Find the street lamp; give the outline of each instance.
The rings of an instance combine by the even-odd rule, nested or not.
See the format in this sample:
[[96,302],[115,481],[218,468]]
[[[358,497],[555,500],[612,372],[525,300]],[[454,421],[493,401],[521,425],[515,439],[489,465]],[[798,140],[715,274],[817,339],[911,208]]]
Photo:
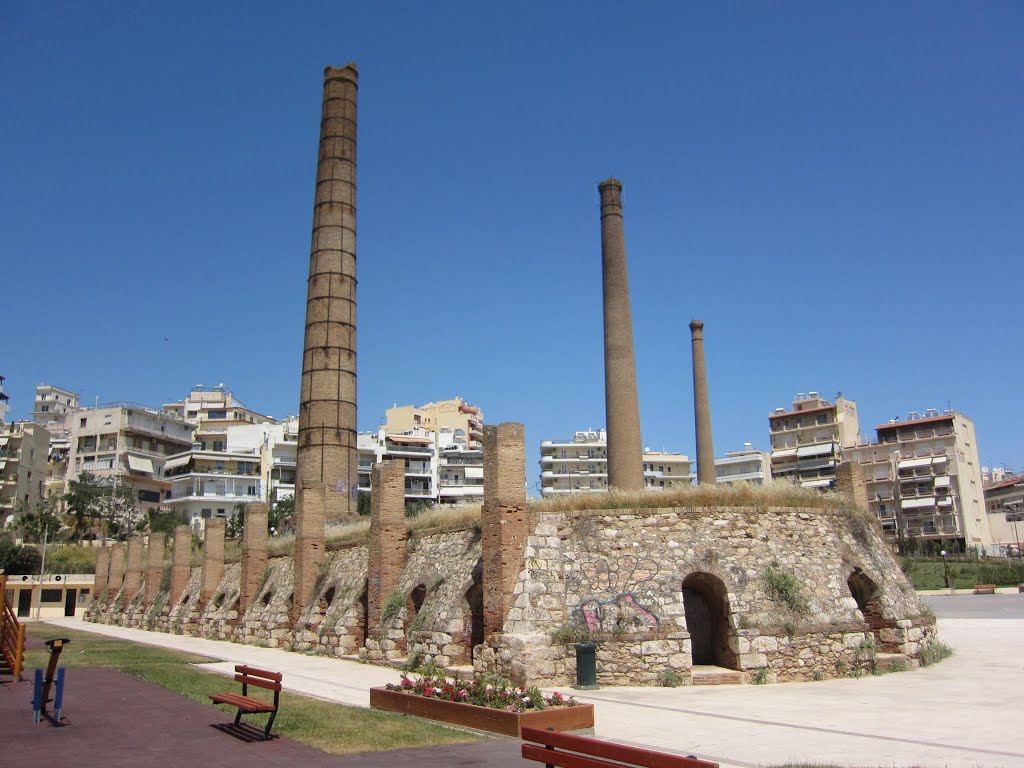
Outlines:
[[1024,505],[1020,502],[1004,503],[1005,520],[1013,524],[1015,544],[1018,558],[1021,558],[1021,553],[1020,540],[1018,536],[1016,525],[1018,521],[1024,520]]
[[947,557],[947,551],[942,549],[941,554],[943,559],[944,573],[944,579],[946,588],[950,590],[950,582]]

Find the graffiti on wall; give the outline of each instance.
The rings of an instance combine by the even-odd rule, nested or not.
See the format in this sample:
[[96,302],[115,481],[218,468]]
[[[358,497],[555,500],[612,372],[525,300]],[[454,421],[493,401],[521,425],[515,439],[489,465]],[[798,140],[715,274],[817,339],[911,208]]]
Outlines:
[[588,631],[614,633],[658,628],[659,621],[654,612],[642,602],[642,597],[655,593],[659,587],[656,579],[659,569],[657,562],[651,559],[634,555],[624,555],[618,558],[593,558],[579,563],[579,568],[567,573],[567,586],[569,591],[581,596],[580,603],[572,612],[573,620],[587,627]]

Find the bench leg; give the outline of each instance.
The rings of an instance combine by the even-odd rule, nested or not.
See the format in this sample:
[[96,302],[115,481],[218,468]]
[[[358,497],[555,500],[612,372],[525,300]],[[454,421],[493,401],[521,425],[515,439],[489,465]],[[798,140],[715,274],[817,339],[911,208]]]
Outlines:
[[234,725],[237,727],[240,723],[240,719],[243,713],[242,709],[238,709],[236,716],[234,720]]
[[273,710],[270,714],[265,730],[264,740],[270,740],[271,736],[271,729],[277,714],[277,710]]

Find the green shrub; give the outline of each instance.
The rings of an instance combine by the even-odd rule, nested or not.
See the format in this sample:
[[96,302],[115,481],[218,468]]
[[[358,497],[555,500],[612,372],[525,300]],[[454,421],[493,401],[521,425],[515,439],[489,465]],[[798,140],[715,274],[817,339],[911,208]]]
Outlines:
[[751,683],[755,685],[763,685],[768,682],[769,672],[768,668],[760,668],[751,673]]
[[45,565],[47,573],[95,573],[96,566],[97,548],[91,547],[68,546],[53,548],[47,548]]
[[556,628],[551,634],[551,641],[557,644],[569,644],[589,641],[590,637],[586,628],[579,624],[573,623],[568,623]]
[[404,606],[405,602],[405,598],[403,594],[399,592],[394,592],[389,595],[382,609],[381,620],[386,622],[395,617]]
[[661,671],[657,678],[657,685],[661,687],[680,687],[683,683],[683,679],[679,672],[670,668],[668,668]]
[[6,538],[0,541],[0,569],[9,575],[15,575],[38,574],[41,566],[41,554],[34,546],[18,546]]
[[954,650],[949,646],[941,641],[933,640],[922,645],[920,649],[920,659],[922,666],[929,666],[953,655]]
[[762,583],[768,598],[777,604],[786,608],[798,615],[805,615],[810,611],[810,605],[806,599],[801,593],[801,583],[793,572],[780,568],[777,562],[766,567],[762,574]]
[[893,658],[889,664],[889,671],[894,673],[899,672],[905,672],[909,670],[909,664],[905,659],[899,658]]

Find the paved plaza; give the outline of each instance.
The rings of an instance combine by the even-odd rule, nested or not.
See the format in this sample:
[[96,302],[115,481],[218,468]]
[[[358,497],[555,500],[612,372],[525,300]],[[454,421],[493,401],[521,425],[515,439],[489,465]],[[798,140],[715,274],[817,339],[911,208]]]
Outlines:
[[[747,768],[795,761],[854,766],[948,766],[969,768],[1024,765],[1024,740],[1020,738],[1019,717],[1024,710],[1024,658],[1019,647],[1024,634],[1024,595],[932,596],[925,598],[939,617],[940,638],[956,649],[956,655],[936,666],[909,673],[898,673],[866,678],[759,686],[674,688],[605,688],[578,697],[597,705],[596,737],[704,757],[731,766]],[[364,664],[195,638],[61,619],[51,623],[204,655],[218,661],[198,666],[227,674],[240,661],[284,672],[286,689],[348,704],[368,706],[368,688],[398,679],[395,671]],[[528,765],[517,757],[518,744],[509,740],[495,740],[482,749],[477,745],[338,758],[315,755],[309,764],[346,766],[405,765],[405,759],[447,764],[490,766]],[[233,740],[208,727],[210,709],[184,701],[195,708],[214,749],[237,750]],[[104,749],[121,756],[123,740],[112,727],[98,745],[78,745],[92,754]],[[285,764],[263,761],[284,750],[278,743],[242,746],[247,755],[266,749],[255,765]],[[74,743],[76,730],[68,727],[60,737]],[[128,679],[117,685],[145,685]],[[15,746],[21,737],[15,732],[11,737]],[[129,764],[110,759],[106,765]],[[9,716],[0,701],[0,715]]]

